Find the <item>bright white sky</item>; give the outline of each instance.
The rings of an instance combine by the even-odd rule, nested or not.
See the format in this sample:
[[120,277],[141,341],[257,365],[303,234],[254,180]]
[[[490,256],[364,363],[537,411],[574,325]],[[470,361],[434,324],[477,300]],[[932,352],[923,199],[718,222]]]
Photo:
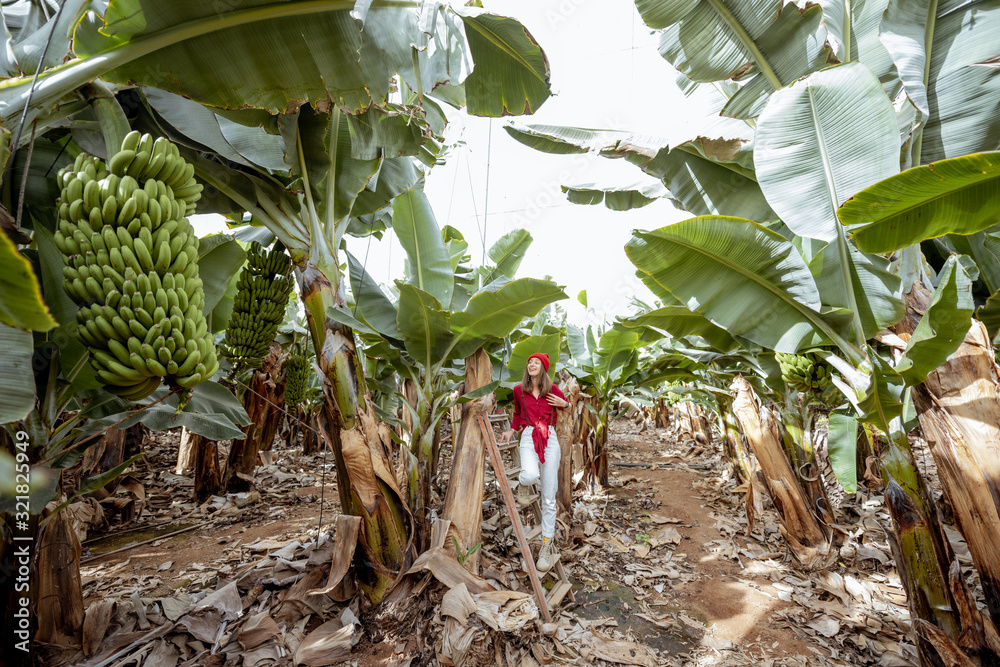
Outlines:
[[[632,295],[651,300],[651,294],[637,278],[623,248],[633,229],[653,229],[690,217],[664,199],[634,211],[616,212],[602,206],[570,205],[560,188],[561,184],[632,183],[643,175],[633,164],[591,156],[542,154],[513,140],[502,127],[511,120],[476,118],[459,113],[449,128],[449,139],[463,141],[446,164],[433,168],[425,187],[440,226],[449,224],[461,231],[469,243],[473,266],[483,262],[483,237],[487,249],[502,235],[520,227],[530,231],[534,240],[517,275],[541,278],[549,274],[571,298],[560,303],[569,311],[569,320],[578,324],[597,323],[628,313]],[[657,39],[639,18],[632,0],[485,0],[485,9],[520,19],[546,52],[550,65],[553,95],[534,116],[513,119],[519,122],[627,130],[671,139],[704,114],[687,101],[674,83],[676,72],[656,51]],[[403,276],[403,251],[391,232],[381,240],[348,239],[349,250],[362,260],[376,279],[386,285]],[[576,298],[581,289],[587,291],[590,310],[586,311]],[[203,224],[198,224],[203,234],[210,230]]]

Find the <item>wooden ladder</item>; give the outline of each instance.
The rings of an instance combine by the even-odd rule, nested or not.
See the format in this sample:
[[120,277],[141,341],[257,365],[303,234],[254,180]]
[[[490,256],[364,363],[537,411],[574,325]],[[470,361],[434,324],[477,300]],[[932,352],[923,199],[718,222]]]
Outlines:
[[[498,425],[502,431],[510,428],[509,416],[505,413],[490,415],[479,411],[476,415],[487,446],[487,452],[511,520],[525,566],[544,621],[549,624],[551,620],[550,609],[554,609],[567,596],[575,602],[571,583],[560,559],[547,574],[553,574],[557,581],[547,596],[541,584],[529,545],[528,537],[525,535],[519,512],[520,507],[514,499],[509,480],[515,479],[521,470],[519,446],[517,441],[500,445],[496,439],[493,426]],[[530,504],[539,532],[541,523],[540,495]],[[511,450],[515,464],[509,470],[505,468],[501,452]]]

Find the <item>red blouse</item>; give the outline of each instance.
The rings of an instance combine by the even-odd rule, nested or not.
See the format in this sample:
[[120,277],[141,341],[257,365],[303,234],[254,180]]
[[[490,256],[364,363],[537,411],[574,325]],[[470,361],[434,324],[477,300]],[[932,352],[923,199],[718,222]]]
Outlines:
[[[518,432],[527,426],[531,426],[540,421],[546,425],[555,425],[556,417],[555,408],[548,403],[544,395],[537,398],[531,393],[523,395],[522,387],[519,383],[513,388],[514,400],[514,411],[511,429]],[[560,398],[566,400],[561,390],[553,383],[550,392]]]

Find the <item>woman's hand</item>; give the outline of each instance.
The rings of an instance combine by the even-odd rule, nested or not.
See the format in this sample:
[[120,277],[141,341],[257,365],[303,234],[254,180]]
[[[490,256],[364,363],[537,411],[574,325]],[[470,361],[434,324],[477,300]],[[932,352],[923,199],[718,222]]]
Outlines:
[[546,399],[549,405],[559,408],[564,408],[568,406],[568,402],[552,393],[546,394]]
[[501,443],[506,443],[510,441],[514,434],[514,430],[508,429],[501,434]]

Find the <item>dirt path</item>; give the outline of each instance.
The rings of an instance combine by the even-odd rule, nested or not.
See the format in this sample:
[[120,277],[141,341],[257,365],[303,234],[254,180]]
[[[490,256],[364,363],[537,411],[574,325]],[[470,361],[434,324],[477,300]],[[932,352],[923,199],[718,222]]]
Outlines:
[[[584,632],[651,648],[650,656],[632,664],[661,665],[703,665],[908,664],[905,619],[891,569],[874,560],[858,561],[817,576],[797,571],[785,558],[773,512],[762,517],[748,538],[741,494],[717,451],[702,451],[673,431],[638,431],[628,425],[616,425],[609,447],[612,463],[611,489],[604,495],[575,494],[573,525],[561,528],[562,558],[575,584],[576,603],[565,603],[555,618],[560,627],[550,641],[567,652],[555,661],[603,664],[573,644]],[[111,599],[118,603],[101,650],[141,634],[133,604],[141,599],[147,622],[170,621],[167,611],[237,581],[245,615],[274,616],[296,589],[288,587],[322,562],[315,576],[321,582],[329,568],[329,546],[316,545],[321,489],[324,497],[324,523],[329,527],[339,509],[332,469],[322,490],[322,457],[303,458],[289,450],[278,450],[274,464],[258,470],[261,498],[217,500],[199,507],[188,501],[190,481],[169,471],[176,455],[176,436],[158,437],[149,448],[150,467],[133,473],[146,487],[146,512],[140,523],[157,524],[153,531],[116,532],[88,546],[82,568],[86,607]],[[362,621],[349,658],[361,667],[437,664],[432,634],[441,632],[440,590],[423,607],[429,616],[414,644],[412,625],[379,622],[377,610],[350,605]],[[297,645],[325,619],[343,613],[343,605],[285,616],[280,640],[269,643],[271,662],[231,661],[242,649],[235,636],[218,638],[213,648],[183,635],[174,640],[176,651],[150,665],[290,664]],[[525,575],[514,569],[502,522],[483,545],[484,577],[507,575],[505,582],[530,593]],[[537,628],[506,635],[519,649],[506,649],[507,664],[519,664],[532,642],[545,641]],[[859,519],[869,532],[855,535],[857,546],[879,544],[877,497]],[[102,557],[96,552],[153,539],[148,543]],[[191,525],[197,528],[163,540],[155,537]],[[498,660],[491,652],[484,665]]]

